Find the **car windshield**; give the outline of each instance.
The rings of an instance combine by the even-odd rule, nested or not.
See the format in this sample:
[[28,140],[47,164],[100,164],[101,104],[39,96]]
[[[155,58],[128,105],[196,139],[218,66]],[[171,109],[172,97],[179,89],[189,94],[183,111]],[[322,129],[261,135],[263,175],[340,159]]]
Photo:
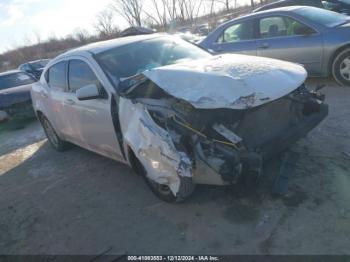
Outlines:
[[350,6],[350,0],[340,0],[338,1],[346,4],[349,4]]
[[40,69],[44,67],[45,67],[49,60],[39,60],[41,61],[31,62],[30,64],[35,70]]
[[30,84],[35,82],[35,80],[31,77],[28,75],[24,73],[11,73],[13,74],[8,74],[0,76],[0,90],[2,90],[13,87]]
[[153,68],[176,63],[186,60],[190,60],[210,57],[211,54],[192,44],[180,39],[164,37],[133,43],[108,50],[101,53],[96,56],[96,60],[101,66],[110,75],[117,79],[129,77]]
[[301,8],[296,10],[295,12],[300,15],[312,21],[313,22],[320,24],[327,27],[333,27],[346,23],[348,19],[348,17],[344,15],[334,12],[322,9],[310,7],[311,8]]

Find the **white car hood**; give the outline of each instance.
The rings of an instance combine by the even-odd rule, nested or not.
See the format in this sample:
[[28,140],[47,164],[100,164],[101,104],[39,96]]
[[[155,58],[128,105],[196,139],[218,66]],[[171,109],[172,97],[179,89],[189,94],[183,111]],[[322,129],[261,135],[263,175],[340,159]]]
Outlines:
[[227,54],[225,55],[215,56],[205,59],[196,60],[157,68],[143,72],[146,77],[155,83],[162,89],[169,94],[173,96],[187,101],[197,108],[207,109],[220,108],[243,109],[258,106],[271,101],[275,100],[288,94],[297,88],[305,81],[307,74],[305,70],[302,66],[288,62],[272,59],[252,56]]

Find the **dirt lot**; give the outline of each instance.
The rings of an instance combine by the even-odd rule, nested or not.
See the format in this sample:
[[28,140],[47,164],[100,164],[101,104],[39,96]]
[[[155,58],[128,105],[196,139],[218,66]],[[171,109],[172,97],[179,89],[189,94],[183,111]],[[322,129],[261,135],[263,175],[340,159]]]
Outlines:
[[184,203],[171,205],[160,201],[151,193],[142,179],[135,174],[126,166],[76,147],[64,153],[55,152],[49,145],[39,124],[34,122],[19,130],[0,130],[0,254],[99,254],[105,252],[109,254],[155,254],[159,253],[186,254],[350,254],[350,96],[350,88],[341,88],[327,80],[313,80],[310,84],[325,82],[328,86],[323,90],[330,105],[330,115],[322,124],[290,149],[299,155],[295,174],[291,180],[289,193],[283,197],[275,197],[270,194],[273,176],[278,172],[279,160],[268,163],[264,177],[256,190],[248,190],[235,186],[230,187],[198,186],[194,196]]

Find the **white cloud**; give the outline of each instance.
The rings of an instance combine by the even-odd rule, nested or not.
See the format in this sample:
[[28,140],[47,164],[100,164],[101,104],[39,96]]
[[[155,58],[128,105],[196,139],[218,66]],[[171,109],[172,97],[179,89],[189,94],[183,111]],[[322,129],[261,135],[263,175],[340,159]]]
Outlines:
[[16,5],[11,5],[7,6],[2,6],[1,8],[4,12],[5,10],[5,18],[0,24],[0,25],[4,27],[8,27],[12,26],[17,22],[24,16],[22,11],[20,7]]
[[11,0],[0,3],[0,8],[2,12],[2,14],[0,14],[0,19],[3,21],[0,21],[0,26],[5,27],[10,27],[14,25],[22,19],[25,15],[25,9],[31,5],[35,3],[43,2],[45,0]]
[[106,7],[110,2],[110,0],[76,0],[72,1],[68,0],[63,0],[59,8],[55,9],[49,9],[39,12],[30,18],[28,21],[32,26],[33,30],[34,30],[47,37],[53,34],[58,37],[67,35],[71,33],[78,28],[85,29],[91,32],[93,31],[96,18],[97,14],[106,8]]

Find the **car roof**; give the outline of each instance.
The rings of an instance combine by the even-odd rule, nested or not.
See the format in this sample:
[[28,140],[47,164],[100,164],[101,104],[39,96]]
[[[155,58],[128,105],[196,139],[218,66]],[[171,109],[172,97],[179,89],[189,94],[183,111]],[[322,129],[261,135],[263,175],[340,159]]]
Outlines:
[[266,4],[252,11],[254,12],[263,11],[261,10],[266,10],[266,8],[271,9],[275,7],[279,7],[280,5],[287,4],[292,4],[301,0],[280,0],[278,1]]
[[26,73],[20,70],[12,70],[8,71],[0,73],[0,76],[4,76],[17,73],[25,73],[26,75]]
[[[299,5],[304,5],[300,3],[304,2],[300,0],[278,0],[280,1],[270,3],[262,6],[254,10],[253,12],[258,12],[270,9],[281,7],[288,7],[282,5],[294,4],[294,5],[299,3]],[[309,5],[306,6],[320,7],[322,6],[322,0],[309,0]],[[316,4],[320,4],[318,5],[316,6]]]
[[47,61],[51,59],[45,58],[36,60],[30,61],[28,61],[24,63],[23,62],[20,66],[27,64],[30,64],[43,61]]
[[233,21],[249,18],[252,18],[261,16],[263,14],[283,13],[286,13],[295,11],[301,9],[308,9],[306,8],[313,9],[317,7],[305,6],[287,6],[285,7],[281,7],[265,10],[253,13],[252,13],[235,18],[228,21],[221,25],[225,25],[230,23]]
[[41,59],[40,59],[27,62],[28,63],[34,63],[44,61],[46,61],[51,60],[47,58],[43,59],[45,58]]
[[65,57],[65,56],[80,55],[81,53],[88,52],[93,54],[97,54],[107,50],[125,45],[133,43],[140,42],[151,39],[167,36],[166,34],[146,34],[148,35],[143,35],[131,36],[123,37],[110,40],[97,42],[93,43],[80,47],[70,50],[60,55],[55,59]]

